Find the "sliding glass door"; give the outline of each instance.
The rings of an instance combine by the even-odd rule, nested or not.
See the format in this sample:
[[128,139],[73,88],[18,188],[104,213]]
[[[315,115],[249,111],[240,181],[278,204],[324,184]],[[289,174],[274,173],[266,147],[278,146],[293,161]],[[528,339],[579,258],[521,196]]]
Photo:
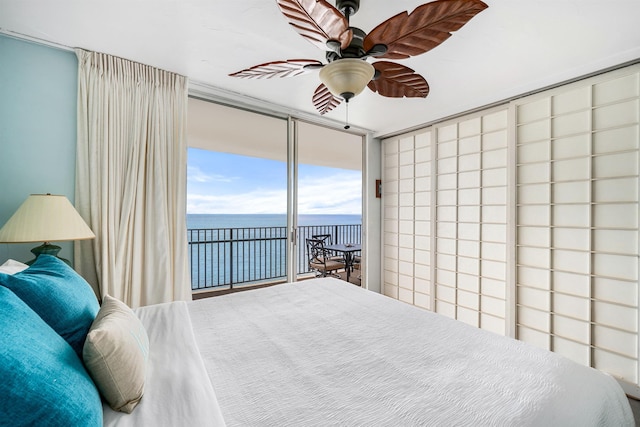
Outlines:
[[[319,235],[326,245],[346,245],[350,248],[355,248],[362,243],[362,137],[360,136],[299,121],[296,126],[297,156],[297,193],[296,218],[298,233],[298,247],[296,253],[299,277],[311,277],[318,273],[309,267],[307,239]],[[349,282],[362,286],[361,279],[362,275],[357,271],[361,264],[355,263],[349,269]],[[348,252],[347,260],[361,260],[361,251]],[[330,273],[347,280],[347,272],[345,268]],[[335,252],[333,256],[344,257],[345,252]]]
[[193,291],[235,288],[241,286],[265,284],[288,279],[289,246],[288,234],[288,151],[287,120],[223,106],[206,101],[190,98],[189,103],[187,222]]
[[213,103],[208,101],[189,98],[187,219],[193,291],[200,291],[260,285],[281,281],[293,281],[310,275],[306,250],[305,238],[318,234],[329,234],[333,243],[361,243],[362,193],[362,137],[291,119],[250,112]]

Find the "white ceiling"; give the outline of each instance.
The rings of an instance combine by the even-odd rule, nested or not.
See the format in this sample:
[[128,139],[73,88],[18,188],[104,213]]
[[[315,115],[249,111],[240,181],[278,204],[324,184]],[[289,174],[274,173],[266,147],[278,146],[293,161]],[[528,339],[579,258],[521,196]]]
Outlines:
[[[298,35],[288,24],[273,0],[121,0],[99,1],[75,0],[0,0],[0,30],[63,45],[108,53],[186,75],[195,87],[247,104],[267,106],[303,117],[318,117],[310,99],[319,82],[316,73],[285,79],[255,80],[232,78],[228,74],[257,64],[284,59],[324,59],[324,53]],[[640,0],[484,0],[489,6],[449,39],[433,50],[417,57],[398,61],[422,74],[430,84],[431,91],[427,99],[394,99],[382,97],[367,90],[349,102],[349,119],[353,125],[382,136],[413,128],[459,113],[640,58]],[[361,9],[351,20],[351,24],[367,32],[386,19],[405,10],[412,11],[425,0],[361,0]],[[345,103],[323,117],[340,124],[345,118]]]

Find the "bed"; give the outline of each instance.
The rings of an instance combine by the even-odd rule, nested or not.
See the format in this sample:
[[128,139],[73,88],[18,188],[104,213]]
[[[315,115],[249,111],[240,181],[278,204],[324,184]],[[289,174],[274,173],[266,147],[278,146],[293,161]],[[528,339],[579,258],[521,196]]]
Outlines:
[[[322,278],[184,303],[141,308],[136,311],[150,332],[151,348],[167,356],[165,362],[185,384],[172,388],[174,395],[148,413],[144,407],[154,399],[153,390],[167,388],[151,383],[141,405],[130,415],[114,413],[105,407],[105,425],[142,425],[150,415],[163,424],[183,402],[194,417],[181,425],[271,426],[371,425],[382,426],[439,425],[467,425],[622,426],[635,424],[628,402],[621,388],[612,377],[515,340],[499,336],[397,301],[332,278]],[[181,350],[171,348],[171,341],[180,337],[179,349],[189,349],[193,353],[185,360]],[[180,372],[190,360],[197,366],[186,377]],[[193,380],[199,391],[195,397],[190,391]],[[172,375],[162,379],[173,385]]]
[[[332,278],[314,279],[188,302],[175,302],[132,309],[108,296],[99,308],[94,300],[78,305],[79,289],[86,285],[71,269],[44,255],[30,268],[12,275],[0,272],[0,327],[0,350],[2,377],[0,407],[0,423],[64,425],[145,426],[396,426],[435,425],[490,426],[631,426],[635,423],[626,395],[613,377],[522,342],[487,332]],[[116,412],[87,356],[88,343],[111,313],[112,304],[122,309],[114,314],[140,324],[139,332],[128,327],[118,341],[107,341],[104,353],[123,346],[127,338],[144,358],[141,369],[129,359],[110,366],[115,369],[124,368],[125,381],[142,374],[143,386],[129,406]],[[80,317],[70,316],[71,332],[47,319],[39,310],[54,311],[54,322],[76,310]],[[49,288],[48,296],[32,299],[23,289]],[[79,317],[85,318],[85,331],[78,335]],[[17,371],[26,367],[31,379]]]

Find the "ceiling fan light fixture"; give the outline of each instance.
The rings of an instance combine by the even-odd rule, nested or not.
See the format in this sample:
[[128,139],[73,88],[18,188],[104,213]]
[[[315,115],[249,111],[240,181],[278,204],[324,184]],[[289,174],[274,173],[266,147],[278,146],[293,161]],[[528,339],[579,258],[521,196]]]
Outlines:
[[334,96],[338,96],[347,100],[361,93],[374,76],[375,70],[373,66],[365,60],[350,58],[343,58],[332,62],[324,66],[319,73],[319,77],[322,82]]
[[488,7],[482,0],[436,0],[420,5],[410,13],[406,11],[395,15],[375,27],[368,33],[349,24],[349,17],[359,10],[360,0],[335,0],[336,8],[326,0],[277,0],[278,7],[295,31],[310,42],[324,51],[327,64],[311,59],[294,59],[264,63],[230,74],[234,77],[251,78],[292,77],[320,68],[319,78],[323,83],[316,88],[312,98],[313,104],[321,115],[331,111],[343,101],[348,101],[363,91],[366,86],[379,95],[391,98],[425,98],[430,91],[426,79],[409,67],[384,60],[371,64],[365,61],[369,57],[385,59],[405,59],[427,52],[441,44],[476,15]]

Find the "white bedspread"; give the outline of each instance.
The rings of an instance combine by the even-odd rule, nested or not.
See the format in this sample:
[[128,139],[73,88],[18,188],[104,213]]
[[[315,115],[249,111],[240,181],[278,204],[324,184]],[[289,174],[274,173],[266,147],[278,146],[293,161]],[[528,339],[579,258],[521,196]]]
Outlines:
[[149,336],[150,350],[144,395],[140,403],[131,414],[113,411],[104,403],[104,426],[167,427],[225,426],[217,400],[208,377],[194,337],[186,303],[181,301],[172,303],[155,305],[136,309],[136,313],[144,325]]
[[498,336],[333,279],[318,279],[191,302],[188,306],[196,338],[219,401],[224,419],[229,426],[404,426],[423,425],[446,426],[615,426],[634,425],[632,413],[623,391],[614,379],[593,369],[581,366],[562,357],[509,338]]

